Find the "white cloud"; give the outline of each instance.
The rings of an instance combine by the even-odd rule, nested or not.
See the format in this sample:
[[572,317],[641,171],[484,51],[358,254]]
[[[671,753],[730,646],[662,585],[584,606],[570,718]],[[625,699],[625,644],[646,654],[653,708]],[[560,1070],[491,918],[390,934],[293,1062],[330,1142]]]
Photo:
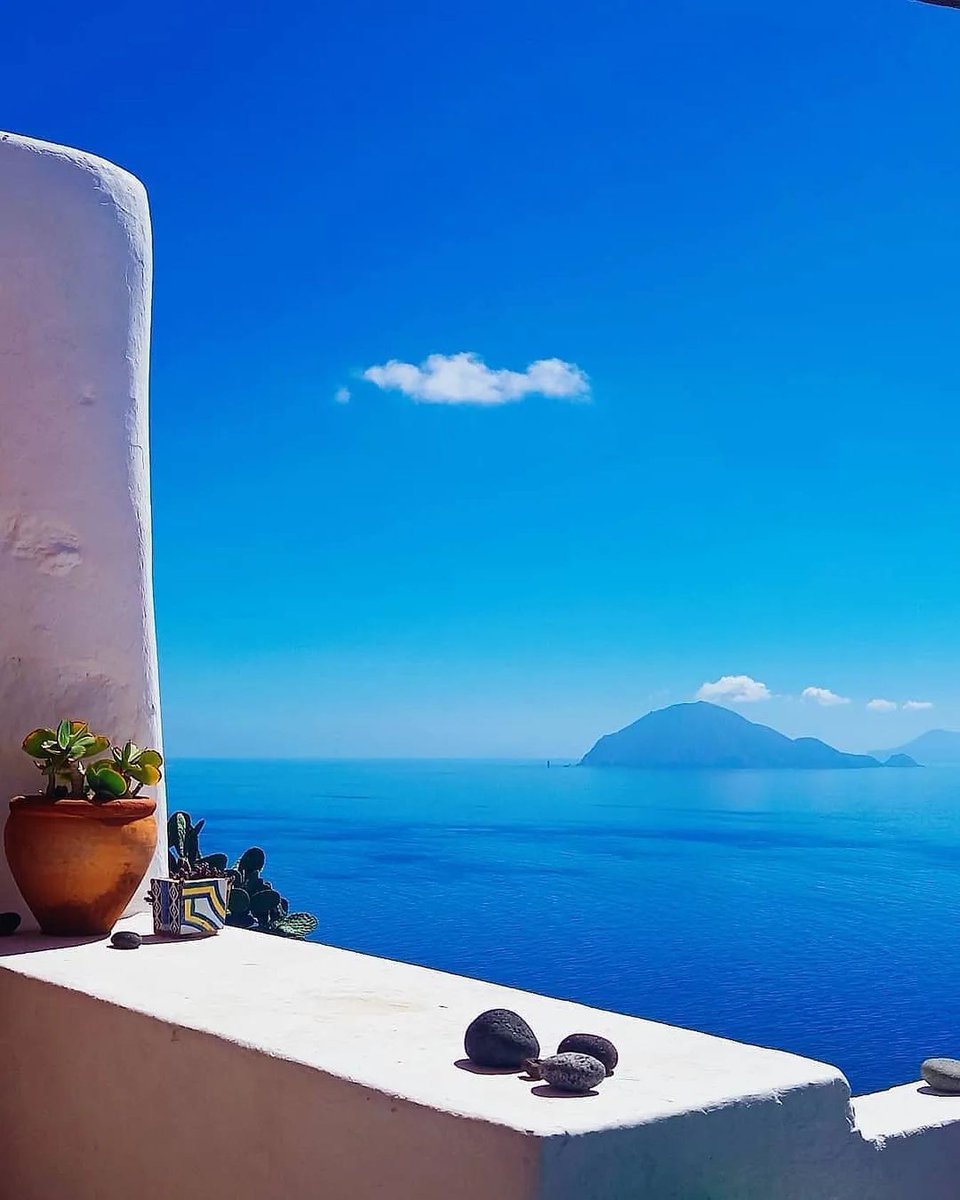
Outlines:
[[902,705],[904,710],[911,711],[931,710],[935,705],[931,702],[927,701],[909,700]]
[[422,403],[499,405],[520,400],[532,394],[561,399],[587,399],[590,393],[589,379],[577,365],[555,358],[534,361],[523,372],[489,368],[476,353],[462,352],[451,355],[433,354],[419,365],[393,360],[381,365],[375,365],[363,370],[362,377],[383,390],[394,390]]
[[877,712],[889,712],[897,710],[898,706],[896,702],[881,698],[875,698],[866,703],[866,709]]
[[339,387],[334,394],[334,399],[335,403],[343,405],[349,403],[351,398],[351,394],[349,389],[345,387]]
[[717,681],[703,683],[694,696],[698,700],[738,703],[749,703],[770,700],[772,695],[764,683],[757,681],[746,675],[722,676]]
[[844,705],[851,703],[849,698],[838,695],[827,688],[815,687],[806,687],[801,694],[802,699],[814,701],[822,707],[832,707]]

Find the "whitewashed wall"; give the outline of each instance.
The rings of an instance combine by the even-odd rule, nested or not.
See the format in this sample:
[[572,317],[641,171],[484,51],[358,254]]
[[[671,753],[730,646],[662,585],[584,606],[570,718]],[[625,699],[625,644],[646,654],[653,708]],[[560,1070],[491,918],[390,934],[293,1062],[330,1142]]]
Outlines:
[[[89,154],[0,132],[0,809],[11,795],[37,788],[39,776],[18,747],[26,730],[65,717],[88,720],[97,731],[160,746],[160,722],[151,576],[147,395],[152,261],[148,204],[143,186],[130,174]],[[0,910],[15,907],[27,915],[4,863],[0,865]]]
[[[215,938],[150,945],[122,954],[94,941],[55,948],[38,935],[17,937],[17,952],[0,960],[0,1194],[22,1200],[168,1200],[182,1177],[190,1197],[222,1196],[236,1179],[245,1194],[279,1200],[714,1200],[955,1200],[960,1193],[960,1096],[935,1096],[919,1083],[854,1100],[840,1071],[799,1057],[329,947],[228,928]],[[617,1072],[589,1097],[562,1097],[516,1075],[472,1073],[459,1061],[464,1027],[483,1008],[511,1007],[527,1018],[548,1050],[570,1031],[594,1031],[612,1038],[621,1052]],[[142,1124],[115,1119],[114,1114],[145,1114]],[[141,914],[128,924],[146,932],[150,920]]]

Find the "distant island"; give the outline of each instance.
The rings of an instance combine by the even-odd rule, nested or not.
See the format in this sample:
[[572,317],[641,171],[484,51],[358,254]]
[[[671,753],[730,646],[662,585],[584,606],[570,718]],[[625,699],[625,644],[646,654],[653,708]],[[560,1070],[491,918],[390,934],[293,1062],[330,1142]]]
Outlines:
[[892,761],[881,762],[877,757],[842,752],[815,738],[792,739],[768,727],[755,723],[728,709],[704,701],[678,704],[651,712],[620,731],[602,736],[583,758],[580,765],[683,769],[851,769],[919,766],[911,757],[901,752],[895,754]]
[[937,765],[960,764],[960,733],[941,729],[928,731],[904,745],[885,751],[871,751],[874,756],[885,759],[891,756],[905,755],[924,765]]

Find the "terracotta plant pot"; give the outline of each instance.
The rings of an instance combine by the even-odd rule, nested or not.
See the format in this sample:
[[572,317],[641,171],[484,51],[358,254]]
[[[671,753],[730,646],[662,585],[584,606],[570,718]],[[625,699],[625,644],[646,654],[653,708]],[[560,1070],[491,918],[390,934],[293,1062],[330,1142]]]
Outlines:
[[144,877],[157,845],[156,802],[147,798],[116,799],[102,804],[70,799],[51,800],[43,795],[13,798],[4,833],[5,849],[11,872],[27,904],[44,933],[62,935],[109,934]]

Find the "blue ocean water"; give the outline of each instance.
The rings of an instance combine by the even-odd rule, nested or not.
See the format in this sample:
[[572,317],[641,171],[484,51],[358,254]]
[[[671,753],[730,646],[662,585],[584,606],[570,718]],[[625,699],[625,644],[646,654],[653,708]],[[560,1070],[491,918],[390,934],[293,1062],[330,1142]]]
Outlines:
[[236,854],[255,843],[267,850],[266,877],[298,907],[319,915],[319,940],[799,1053],[840,1066],[858,1093],[916,1079],[924,1056],[960,1054],[960,769],[769,772],[656,772],[489,762],[240,762],[183,760],[168,766],[169,804],[207,818],[203,849]]

